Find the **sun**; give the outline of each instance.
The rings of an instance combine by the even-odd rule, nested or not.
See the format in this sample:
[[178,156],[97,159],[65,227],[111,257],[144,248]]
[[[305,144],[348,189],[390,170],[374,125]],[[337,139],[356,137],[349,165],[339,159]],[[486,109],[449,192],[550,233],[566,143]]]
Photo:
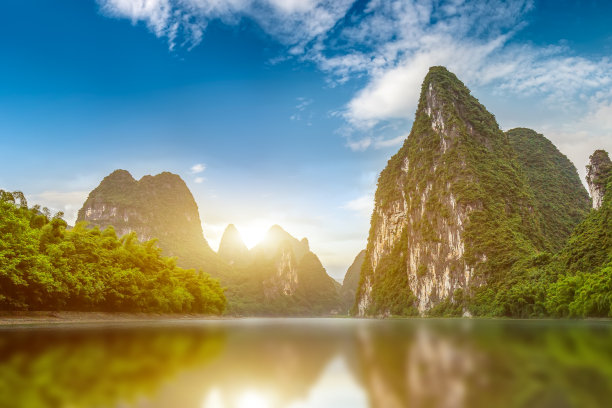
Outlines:
[[275,223],[267,219],[255,219],[245,223],[236,224],[236,228],[237,228],[243,241],[248,248],[251,249],[260,242],[262,241],[270,227],[275,224]]

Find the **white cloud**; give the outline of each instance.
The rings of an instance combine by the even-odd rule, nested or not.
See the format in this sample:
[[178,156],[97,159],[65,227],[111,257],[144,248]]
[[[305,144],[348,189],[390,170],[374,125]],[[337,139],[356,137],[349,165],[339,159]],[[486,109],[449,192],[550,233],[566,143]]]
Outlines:
[[374,206],[374,198],[372,194],[366,194],[348,202],[344,204],[341,208],[356,212],[360,214],[368,216],[372,213]]
[[143,22],[158,37],[167,39],[170,49],[174,48],[179,38],[184,36],[184,43],[190,47],[197,45],[201,40],[209,22],[213,20],[220,20],[228,24],[238,24],[242,17],[252,18],[267,32],[283,43],[291,46],[290,52],[294,54],[302,53],[307,43],[316,37],[324,34],[334,26],[338,20],[344,15],[354,0],[98,0],[102,13],[111,17],[131,19],[132,23]]
[[492,0],[487,2],[457,2],[439,5],[433,1],[372,1],[369,6],[370,14],[355,26],[346,28],[341,35],[356,46],[327,58],[322,51],[312,55],[322,69],[344,82],[347,76],[361,74],[369,78],[366,86],[355,94],[346,107],[344,115],[348,122],[358,129],[370,129],[382,121],[412,117],[416,108],[422,80],[431,65],[445,65],[471,87],[492,85],[499,92],[513,93],[520,96],[541,95],[548,101],[560,104],[575,101],[578,93],[593,91],[612,82],[612,65],[607,58],[591,59],[571,55],[571,50],[560,46],[537,47],[532,45],[517,45],[510,42],[532,5],[530,1],[518,0],[504,2]]
[[201,173],[206,170],[206,165],[202,163],[197,163],[190,168],[191,173],[193,174],[197,174]]
[[[601,96],[595,110],[587,111],[593,93],[612,87],[612,63],[610,59],[576,55],[569,47],[557,44],[542,46],[514,41],[516,34],[523,28],[534,5],[533,0],[370,0],[363,11],[346,15],[355,0],[98,0],[102,14],[145,24],[156,36],[167,39],[171,49],[177,44],[193,47],[200,42],[209,22],[216,19],[228,24],[239,24],[244,17],[253,20],[268,34],[287,47],[285,55],[277,56],[274,61],[295,58],[314,63],[329,76],[330,85],[341,84],[358,77],[366,84],[357,90],[340,113],[347,125],[343,132],[348,147],[354,150],[387,147],[408,131],[407,127],[415,112],[422,80],[431,65],[445,65],[474,90],[486,89],[488,95],[498,95],[514,103],[521,103],[522,98],[530,97],[530,103],[548,104],[555,109],[573,113],[564,116],[556,127],[556,134],[572,134],[576,140],[580,134],[568,129],[589,115],[593,116],[588,128],[595,132],[584,134],[591,146],[596,142],[596,136],[608,123],[606,106],[612,105],[612,94]],[[405,121],[393,134],[375,135],[380,126],[395,121]],[[309,103],[299,100],[291,120],[304,119],[303,111]]]
[[206,179],[205,177],[196,177],[194,180],[195,183],[199,184],[203,183]]
[[374,148],[379,149],[398,146],[402,144],[408,135],[404,134],[393,138],[387,139],[377,139],[374,143]]
[[298,104],[296,105],[296,109],[299,111],[304,111],[308,106],[312,104],[313,100],[308,98],[300,97],[298,99],[297,97]]
[[[312,99],[302,97],[298,97],[297,100],[298,104],[294,107],[296,108],[297,112],[291,115],[289,119],[297,121],[304,119],[304,112],[307,108],[307,107],[313,103]],[[305,117],[308,119],[312,119],[312,112]]]
[[408,135],[407,134],[403,134],[398,136],[390,138],[366,136],[355,139],[354,140],[350,134],[347,138],[347,145],[351,150],[356,151],[362,151],[366,150],[371,147],[377,150],[387,148],[400,146],[404,141]]

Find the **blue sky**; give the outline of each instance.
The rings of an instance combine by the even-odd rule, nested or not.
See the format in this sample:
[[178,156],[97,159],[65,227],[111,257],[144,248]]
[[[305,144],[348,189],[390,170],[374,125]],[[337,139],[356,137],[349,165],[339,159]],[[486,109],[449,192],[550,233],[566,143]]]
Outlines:
[[0,188],[25,191],[30,200],[65,212],[71,222],[89,192],[114,168],[127,169],[136,177],[168,170],[182,175],[198,202],[206,236],[215,249],[227,223],[235,223],[250,246],[272,224],[277,222],[298,238],[306,237],[331,274],[339,279],[359,250],[365,246],[377,174],[409,133],[423,76],[430,65],[447,65],[496,116],[503,129],[527,125],[545,134],[575,163],[582,177],[589,154],[596,148],[612,149],[612,1],[491,1],[209,0],[42,0],[26,2],[10,0],[3,2],[0,22],[0,138],[2,145]]

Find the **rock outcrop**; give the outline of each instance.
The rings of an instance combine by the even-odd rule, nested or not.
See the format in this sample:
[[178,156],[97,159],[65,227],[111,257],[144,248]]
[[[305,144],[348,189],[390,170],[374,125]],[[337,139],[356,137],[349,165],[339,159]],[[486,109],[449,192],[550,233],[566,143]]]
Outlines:
[[590,157],[589,164],[586,166],[587,170],[586,180],[592,200],[592,205],[594,209],[598,209],[601,207],[606,191],[606,183],[612,171],[612,163],[607,152],[603,150],[596,150]]
[[529,253],[545,245],[533,195],[506,135],[501,131],[495,119],[457,78],[443,67],[432,67],[425,78],[412,130],[399,152],[391,158],[379,178],[365,259],[354,312],[360,315],[425,313],[444,302],[458,303],[475,288],[485,285],[509,268],[509,259]]
[[104,179],[97,188],[92,191],[78,213],[77,222],[86,221],[92,226],[97,226],[103,229],[112,226],[119,236],[135,231],[140,241],[156,239],[165,256],[176,256],[178,265],[185,267],[201,269],[213,273],[219,261],[203,236],[202,225],[197,205],[191,193],[183,180],[178,175],[166,172],[153,176],[147,175],[136,181],[127,170],[116,170]]

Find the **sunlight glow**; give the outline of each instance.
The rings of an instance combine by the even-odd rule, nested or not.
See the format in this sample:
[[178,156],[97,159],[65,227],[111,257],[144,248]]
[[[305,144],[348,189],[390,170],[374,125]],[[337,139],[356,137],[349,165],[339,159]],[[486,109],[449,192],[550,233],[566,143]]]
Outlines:
[[239,232],[246,246],[251,249],[260,242],[262,241],[266,234],[266,233],[275,222],[268,219],[258,218],[246,223],[241,223],[235,225]]
[[239,398],[236,405],[239,408],[266,408],[270,407],[270,401],[262,394],[252,390],[249,390],[242,393]]
[[221,394],[219,389],[215,388],[214,388],[207,394],[202,404],[202,408],[224,408],[224,404],[222,402]]
[[202,403],[202,408],[268,408],[273,406],[273,400],[269,395],[256,390],[250,389],[243,390],[242,392],[232,392],[229,403],[222,395],[222,393],[218,388],[214,388],[206,395]]

